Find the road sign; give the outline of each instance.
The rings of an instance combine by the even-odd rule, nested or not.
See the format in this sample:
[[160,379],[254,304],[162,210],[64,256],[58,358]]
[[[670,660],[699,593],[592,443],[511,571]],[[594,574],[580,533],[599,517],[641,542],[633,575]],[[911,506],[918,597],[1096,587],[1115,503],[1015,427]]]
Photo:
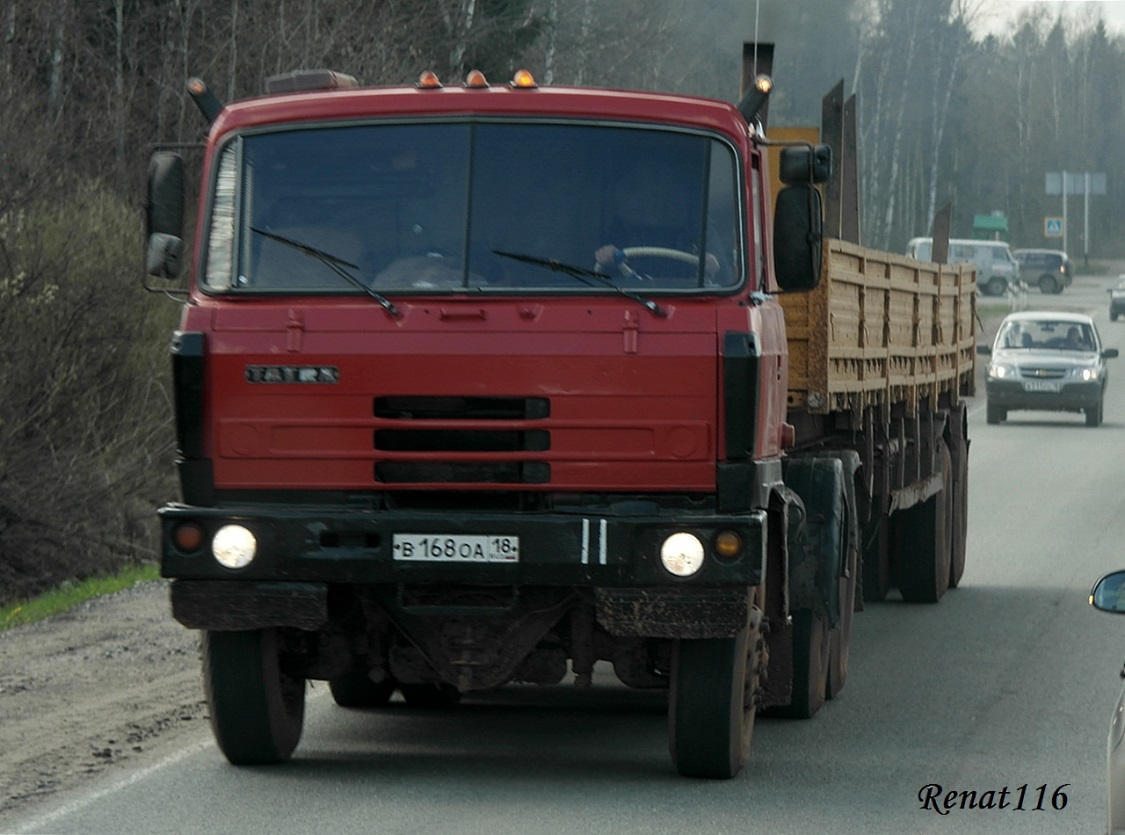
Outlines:
[[1086,194],[1103,195],[1107,194],[1107,180],[1105,172],[1048,172],[1045,176],[1045,190],[1047,195],[1063,195],[1063,184],[1065,181],[1065,193],[1071,195]]
[[1044,236],[1050,238],[1059,238],[1063,237],[1064,231],[1064,221],[1062,217],[1044,217]]

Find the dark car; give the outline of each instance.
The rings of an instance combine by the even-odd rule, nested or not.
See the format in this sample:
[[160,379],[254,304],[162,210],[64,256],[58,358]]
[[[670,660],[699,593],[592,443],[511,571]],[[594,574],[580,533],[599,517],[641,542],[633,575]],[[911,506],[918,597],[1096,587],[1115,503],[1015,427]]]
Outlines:
[[1111,321],[1116,321],[1119,315],[1125,315],[1125,276],[1119,276],[1118,282],[1109,291],[1110,295],[1109,314]]
[[1011,252],[1020,266],[1020,275],[1023,282],[1030,286],[1037,286],[1043,294],[1057,294],[1072,283],[1072,272],[1069,258],[1065,252],[1059,250],[1037,249],[1016,249]]
[[1094,428],[1102,423],[1104,394],[1107,382],[1106,359],[1118,356],[1118,348],[1102,348],[1099,335],[1089,315],[1071,312],[1025,311],[1010,314],[1003,320],[992,345],[978,345],[978,353],[990,356],[986,375],[987,423],[997,424],[1005,420],[1010,411],[1025,410],[1084,412],[1086,425]]

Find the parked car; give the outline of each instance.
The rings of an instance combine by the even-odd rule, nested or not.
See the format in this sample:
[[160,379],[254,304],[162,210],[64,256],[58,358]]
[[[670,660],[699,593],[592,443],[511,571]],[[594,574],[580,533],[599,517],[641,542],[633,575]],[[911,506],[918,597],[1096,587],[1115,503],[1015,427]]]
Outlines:
[[1010,314],[1003,320],[992,344],[978,345],[978,353],[990,356],[986,373],[987,423],[997,424],[1007,419],[1009,411],[1030,410],[1084,412],[1086,425],[1094,428],[1102,423],[1104,394],[1107,383],[1106,359],[1118,357],[1118,348],[1104,348],[1092,318],[1088,314],[1054,311],[1024,311]]
[[[1111,716],[1107,745],[1107,806],[1108,822],[1107,833],[1125,832],[1125,746],[1121,745],[1125,733],[1125,687],[1123,687]],[[1090,604],[1099,610],[1112,613],[1125,614],[1125,570],[1118,570],[1102,577],[1092,588],[1089,599]],[[1120,675],[1125,680],[1125,668]]]
[[[1010,290],[1014,292],[1020,290],[1020,268],[1006,242],[968,239],[949,239],[948,264],[967,263],[975,264],[977,271],[977,282],[981,292],[986,295],[999,296]],[[932,260],[932,238],[912,238],[908,244],[906,254],[919,260]]]
[[1110,295],[1109,316],[1112,321],[1116,321],[1119,315],[1125,315],[1125,276],[1119,276],[1119,280],[1109,291]]
[[1023,282],[1030,286],[1037,286],[1042,294],[1054,294],[1061,293],[1065,287],[1070,286],[1073,279],[1070,261],[1066,253],[1060,250],[1040,249],[1016,249],[1011,252],[1020,267],[1020,275]]

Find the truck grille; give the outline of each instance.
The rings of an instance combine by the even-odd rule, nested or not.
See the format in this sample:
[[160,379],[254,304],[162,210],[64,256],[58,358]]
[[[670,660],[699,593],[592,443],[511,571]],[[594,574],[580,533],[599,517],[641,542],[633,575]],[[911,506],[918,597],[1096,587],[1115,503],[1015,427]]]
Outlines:
[[[373,449],[393,454],[395,459],[376,461],[374,475],[376,482],[407,484],[442,483],[549,484],[551,473],[550,464],[544,461],[506,458],[499,460],[465,460],[474,453],[507,455],[551,450],[551,439],[549,430],[494,425],[505,422],[540,420],[549,417],[550,405],[546,398],[471,397],[448,396],[388,396],[374,399],[374,413],[377,418],[394,422],[399,425],[375,429],[373,440]],[[449,453],[451,457],[443,459],[440,453]],[[420,458],[412,459],[411,453],[418,453]]]

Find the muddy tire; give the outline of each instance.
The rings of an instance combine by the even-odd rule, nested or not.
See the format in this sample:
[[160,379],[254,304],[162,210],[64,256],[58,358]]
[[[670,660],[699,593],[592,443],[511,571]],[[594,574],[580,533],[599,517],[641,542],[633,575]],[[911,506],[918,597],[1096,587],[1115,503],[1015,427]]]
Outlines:
[[903,600],[914,603],[937,603],[948,588],[951,562],[950,537],[951,506],[951,458],[948,448],[943,441],[938,457],[939,472],[943,475],[943,485],[939,492],[917,505],[898,512],[892,517],[898,584]]
[[951,556],[948,588],[955,588],[959,585],[965,569],[967,545],[968,499],[968,464],[969,444],[963,435],[954,441],[960,447],[959,464],[952,476],[951,516],[951,541],[950,546]]
[[750,623],[736,637],[677,641],[673,649],[669,701],[669,748],[676,770],[683,776],[714,779],[728,779],[736,776],[748,760],[755,719],[761,673],[766,664],[765,643],[761,633],[761,614],[755,608]]
[[816,715],[826,701],[829,678],[830,652],[831,648],[830,630],[826,622],[810,610],[800,610],[792,613],[792,624],[790,628],[792,643],[792,695],[790,704],[769,708],[769,716],[792,719],[809,719]]
[[857,567],[858,549],[853,547],[849,549],[848,575],[840,578],[840,601],[841,609],[839,625],[830,631],[829,655],[826,695],[828,699],[835,699],[846,685],[850,652],[852,626],[857,592]]
[[289,760],[301,736],[305,709],[305,679],[287,674],[281,667],[279,634],[275,628],[235,632],[204,631],[202,642],[204,687],[209,708],[212,731],[219,747],[230,763],[237,765],[262,765],[282,763]]

